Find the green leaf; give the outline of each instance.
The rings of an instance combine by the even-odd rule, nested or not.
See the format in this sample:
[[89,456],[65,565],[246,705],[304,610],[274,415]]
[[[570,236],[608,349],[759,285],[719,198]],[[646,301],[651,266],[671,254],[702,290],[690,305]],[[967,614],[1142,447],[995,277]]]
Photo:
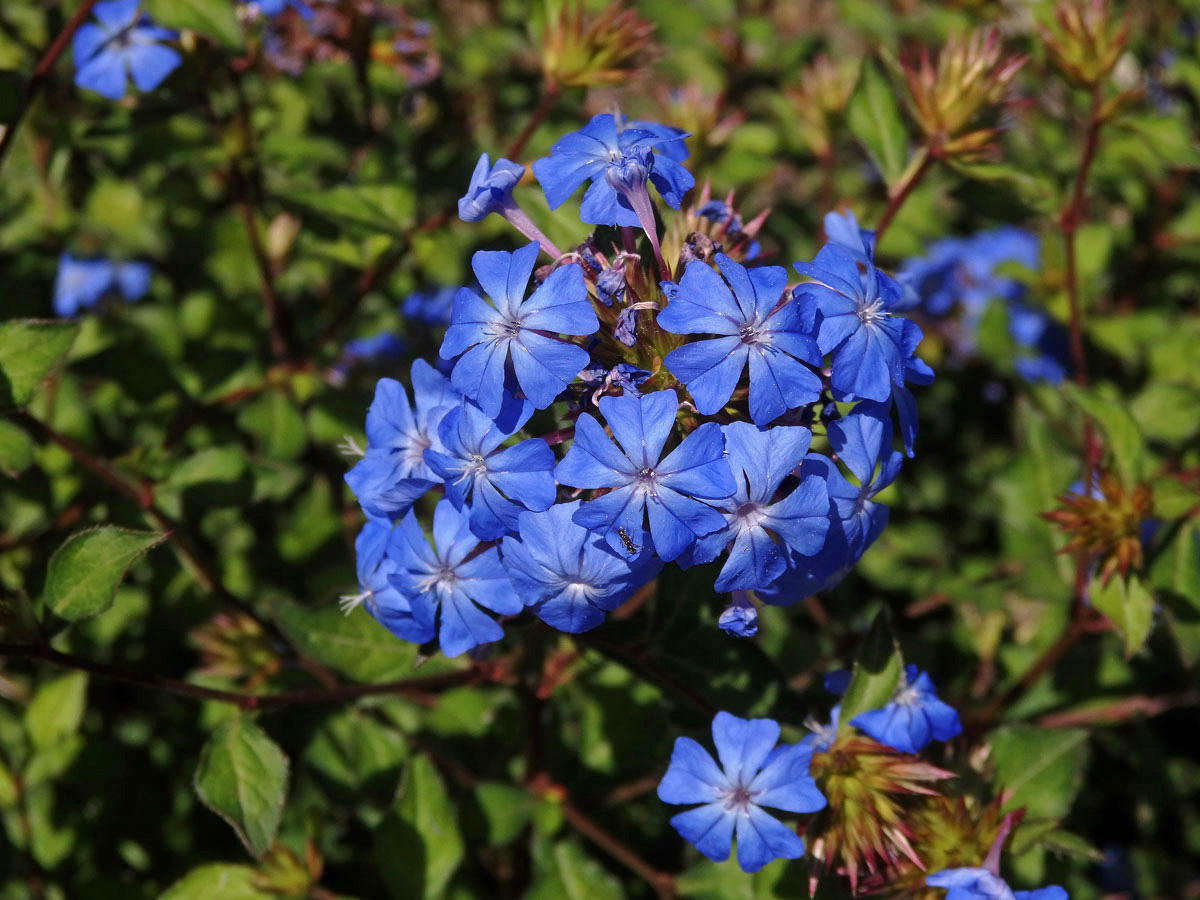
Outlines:
[[1124,639],[1126,658],[1131,657],[1146,641],[1153,625],[1154,597],[1137,575],[1130,574],[1127,579],[1115,574],[1104,585],[1099,577],[1092,578],[1088,589],[1091,603],[1112,621]]
[[840,731],[847,731],[850,727],[850,721],[860,713],[881,708],[887,704],[899,685],[903,668],[903,660],[887,620],[886,612],[881,611],[876,617],[865,639],[853,669],[851,681],[841,702]]
[[33,442],[25,431],[10,421],[0,419],[0,471],[14,479],[32,463],[34,450]]
[[24,407],[31,400],[35,389],[71,347],[79,330],[78,323],[66,321],[25,319],[0,323],[0,407],[11,406]]
[[257,873],[254,868],[243,865],[217,863],[200,866],[194,869],[160,895],[159,900],[270,900],[274,895],[259,890],[255,884]]
[[38,688],[25,711],[25,726],[34,748],[48,747],[75,734],[81,725],[86,703],[87,677],[83,672],[73,672],[41,684]]
[[1005,811],[1025,807],[1027,819],[1047,818],[1057,820],[1066,815],[1080,783],[1086,764],[1088,731],[1080,729],[1049,730],[1023,725],[1011,725],[995,730],[989,736],[994,772],[993,782],[997,791],[1002,791],[1006,799]]
[[385,785],[388,792],[394,790],[396,778],[407,755],[407,745],[402,733],[383,724],[364,710],[351,707],[328,716],[315,735],[306,752],[306,759],[311,766],[339,785],[351,791],[367,790]]
[[441,896],[463,857],[464,846],[452,804],[436,768],[426,755],[415,756],[408,769],[397,809],[383,820],[376,832],[375,849],[377,865],[391,894],[401,900],[432,900]]
[[1192,666],[1200,659],[1200,538],[1200,527],[1193,523],[1185,523],[1179,527],[1169,543],[1155,558],[1151,565],[1149,577],[1156,591],[1156,598],[1163,607],[1167,624],[1176,642],[1185,665]]
[[242,27],[238,22],[235,5],[209,0],[143,0],[143,8],[157,24],[180,30],[189,29],[208,36],[231,49],[241,48],[243,41]]
[[592,858],[574,841],[563,841],[555,844],[549,852],[540,854],[535,864],[539,870],[539,876],[523,900],[623,900],[625,894],[618,879]]
[[864,64],[860,80],[847,106],[846,119],[849,129],[867,150],[889,185],[894,184],[904,170],[907,153],[907,136],[896,99],[896,92],[875,63],[869,61]]
[[1127,487],[1141,481],[1145,454],[1144,443],[1141,432],[1132,415],[1119,403],[1105,399],[1072,383],[1064,383],[1063,389],[1074,404],[1097,424],[1104,438],[1105,446],[1111,455],[1114,467]]
[[322,191],[293,191],[285,198],[337,223],[357,226],[371,232],[403,236],[415,211],[414,195],[408,188],[398,184],[358,184],[354,185],[341,185]]
[[319,609],[308,609],[292,604],[282,604],[275,610],[275,618],[304,655],[320,662],[357,681],[370,683],[395,679],[411,673],[417,657],[417,649],[415,645],[397,639],[364,610],[356,610],[345,616],[333,603]]
[[75,621],[104,612],[111,606],[117,587],[132,563],[150,548],[165,539],[161,533],[131,531],[113,527],[102,527],[71,536],[50,558],[42,599],[47,608],[66,621]]
[[487,844],[495,847],[507,844],[516,838],[531,820],[534,802],[528,791],[500,782],[482,782],[475,787],[475,796],[487,825]]
[[235,482],[246,469],[246,456],[241,448],[229,446],[206,448],[179,463],[158,486],[160,490],[176,490],[202,484]]
[[297,458],[304,450],[307,440],[307,434],[304,419],[291,400],[281,390],[270,390],[243,408],[237,419],[239,427],[254,435],[264,456],[273,461],[287,461]]
[[226,721],[216,729],[202,751],[194,780],[195,790],[204,804],[231,824],[246,847],[255,857],[262,857],[274,839],[282,814],[288,779],[288,759],[264,731],[242,715]]

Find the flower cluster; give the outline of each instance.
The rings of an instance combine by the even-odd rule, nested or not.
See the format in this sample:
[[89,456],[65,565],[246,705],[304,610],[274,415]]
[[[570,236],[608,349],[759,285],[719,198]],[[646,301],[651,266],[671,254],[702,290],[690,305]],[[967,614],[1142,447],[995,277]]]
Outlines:
[[94,5],[95,22],[85,24],[76,31],[73,38],[73,53],[76,66],[75,82],[77,86],[95,91],[112,100],[120,100],[126,93],[128,80],[132,79],[138,91],[147,92],[157,87],[182,61],[178,52],[163,43],[175,40],[178,36],[176,32],[155,25],[140,9],[140,0],[110,0]]
[[145,295],[150,287],[151,269],[147,264],[138,262],[116,262],[106,259],[81,259],[64,252],[60,257],[52,301],[55,314],[61,317],[70,317],[85,309],[89,309],[106,297],[115,293],[128,301],[134,301]]
[[[735,592],[734,605],[721,620],[728,631],[747,636],[755,631],[751,590],[765,603],[789,604],[842,579],[887,523],[887,509],[872,499],[895,479],[904,454],[893,447],[893,410],[905,451],[911,456],[917,420],[910,385],[927,383],[933,374],[914,354],[922,331],[896,313],[904,293],[899,283],[875,267],[872,235],[839,218],[854,247],[831,240],[811,262],[796,262],[794,283],[782,266],[749,266],[761,220],[746,226],[729,200],[683,206],[694,180],[686,168],[685,134],[671,127],[604,114],[559,141],[531,167],[552,209],[563,205],[586,183],[579,216],[588,225],[613,226],[621,247],[601,250],[599,232],[565,253],[540,231],[513,196],[526,168],[482,155],[458,208],[465,222],[500,214],[531,241],[515,251],[478,251],[471,262],[478,286],[458,290],[435,367],[420,361],[413,367],[411,393],[391,378],[380,381],[368,416],[366,453],[346,477],[370,521],[366,531],[386,533],[358,565],[366,607],[404,639],[425,641],[436,635],[450,656],[499,637],[502,629],[476,606],[506,616],[527,607],[552,626],[572,633],[594,627],[671,561],[684,568],[712,563],[716,592]],[[440,492],[429,546],[417,524],[430,491]],[[667,206],[664,249],[652,192]],[[645,259],[636,247],[639,227],[649,247]],[[674,247],[680,223],[695,225]]]

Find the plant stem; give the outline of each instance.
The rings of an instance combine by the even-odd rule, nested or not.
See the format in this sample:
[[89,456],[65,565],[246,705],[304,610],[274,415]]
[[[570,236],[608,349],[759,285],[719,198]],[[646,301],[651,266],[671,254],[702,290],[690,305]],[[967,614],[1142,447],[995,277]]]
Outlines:
[[932,147],[926,146],[921,149],[903,174],[897,185],[889,191],[888,204],[875,229],[875,246],[877,250],[886,231],[904,203],[912,192],[924,178],[934,162],[936,155]]
[[234,164],[230,170],[236,193],[236,200],[260,277],[262,293],[268,321],[268,327],[272,352],[279,361],[286,362],[290,355],[283,309],[274,285],[274,269],[268,257],[259,232],[248,183]]
[[144,688],[196,699],[226,703],[247,711],[270,709],[293,705],[342,702],[366,696],[395,694],[418,697],[430,691],[460,685],[477,683],[485,679],[479,669],[473,669],[377,684],[344,685],[330,688],[287,691],[270,694],[254,694],[216,689],[154,674],[141,673],[58,651],[45,644],[0,643],[0,658],[29,658]]
[[643,879],[651,886],[659,900],[671,900],[675,897],[674,880],[672,876],[653,867],[635,852],[584,814],[568,800],[564,799],[560,804],[565,819],[573,828]]
[[26,86],[23,101],[0,138],[0,167],[2,167],[11,143],[20,124],[55,64],[74,34],[90,14],[97,0],[83,0],[62,30],[46,50],[38,62]]

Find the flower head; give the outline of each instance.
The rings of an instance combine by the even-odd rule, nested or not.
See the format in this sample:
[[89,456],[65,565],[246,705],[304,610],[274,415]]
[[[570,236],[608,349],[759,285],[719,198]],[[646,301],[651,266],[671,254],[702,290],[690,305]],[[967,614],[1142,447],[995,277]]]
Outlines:
[[150,91],[159,85],[182,61],[179,53],[159,43],[177,38],[176,32],[156,26],[140,10],[140,0],[110,0],[94,6],[96,22],[83,24],[73,36],[73,51],[76,68],[75,82],[78,87],[93,90],[112,100],[120,100],[126,93],[127,81],[130,77],[139,91]]
[[479,605],[503,615],[516,614],[523,607],[511,584],[495,547],[480,548],[479,541],[472,533],[466,513],[456,509],[450,501],[442,500],[436,505],[433,520],[432,546],[410,511],[390,534],[386,553],[397,568],[388,581],[409,601],[415,619],[420,622],[438,621],[438,638],[443,653],[450,658],[481,644],[498,640],[504,635],[499,625],[480,610]]
[[948,740],[961,733],[961,724],[957,712],[947,704],[937,698],[934,687],[927,673],[917,671],[917,666],[909,664],[905,669],[901,683],[886,706],[881,709],[861,713],[852,720],[851,724],[884,745],[905,753],[917,753],[933,740]]
[[1012,891],[1005,881],[985,868],[972,867],[945,869],[927,876],[926,885],[948,889],[945,900],[1068,900],[1068,894],[1064,889],[1056,885],[1030,891]]
[[631,127],[620,130],[613,114],[599,114],[579,131],[565,136],[552,146],[550,156],[533,162],[532,167],[552,210],[564,203],[585,180],[592,179],[580,208],[580,218],[586,223],[637,227],[642,223],[628,196],[633,191],[644,192],[648,180],[672,209],[679,209],[683,195],[695,184],[692,175],[670,156],[652,151],[663,144],[679,140],[679,136],[670,136],[658,129],[653,132]]
[[720,616],[718,622],[718,627],[728,634],[738,637],[753,637],[758,632],[758,616],[757,611],[749,599],[745,591],[735,591],[730,603]]
[[446,378],[421,359],[413,363],[411,373],[415,411],[403,386],[392,378],[379,379],[366,422],[367,448],[365,455],[344,477],[367,514],[393,520],[406,512],[414,502],[441,479],[426,463],[424,456],[426,449],[444,450],[437,431],[441,421],[460,401],[460,396]]
[[665,309],[657,317],[659,327],[678,334],[716,334],[722,337],[688,343],[669,352],[663,361],[667,368],[688,387],[698,410],[704,414],[714,414],[728,402],[748,364],[749,368],[749,404],[752,421],[763,426],[788,410],[818,399],[822,386],[820,377],[803,363],[819,367],[822,355],[814,338],[816,304],[806,297],[782,298],[787,273],[781,266],[747,269],[719,252],[715,258],[720,274],[701,261],[691,261]]
[[821,314],[817,342],[821,352],[831,354],[831,382],[837,399],[868,399],[884,402],[890,399],[892,384],[903,385],[905,364],[922,338],[921,329],[913,322],[893,316],[892,309],[900,297],[901,289],[893,279],[877,271],[870,260],[861,275],[854,254],[839,244],[829,243],[822,248],[813,262],[793,264],[800,274],[813,278],[815,282],[798,285],[794,293],[796,298],[809,297],[815,301]]
[[736,828],[738,865],[746,872],[756,872],[775,858],[798,859],[805,851],[799,835],[764,811],[763,807],[798,813],[811,813],[825,807],[825,800],[808,771],[812,750],[806,745],[776,745],[781,731],[777,722],[769,719],[744,720],[720,711],[713,720],[712,733],[720,761],[720,767],[699,743],[684,736],[676,739],[669,768],[656,790],[659,798],[668,804],[703,804],[673,817],[669,823],[704,855],[717,862],[729,857],[731,841]]
[[656,575],[662,563],[645,547],[631,559],[617,553],[597,535],[575,523],[572,518],[581,503],[574,501],[556,505],[542,512],[522,512],[519,517],[520,538],[506,537],[502,546],[503,560],[510,578],[525,602],[540,619],[561,631],[578,634],[603,622],[606,613],[617,608],[637,589]]
[[714,503],[726,519],[725,527],[699,539],[691,557],[696,562],[709,562],[730,545],[729,556],[713,587],[718,591],[767,587],[784,573],[788,549],[808,557],[820,552],[830,525],[828,514],[829,501],[825,480],[811,474],[780,499],[775,498],[784,479],[803,462],[812,434],[808,429],[796,427],[759,428],[749,423],[736,422],[723,427],[728,462],[737,486],[732,496]]
[[597,404],[620,446],[613,443],[597,420],[585,412],[577,419],[575,441],[554,474],[561,483],[580,488],[609,488],[608,493],[583,503],[573,516],[575,522],[603,535],[611,547],[629,557],[645,546],[643,523],[647,513],[655,550],[664,561],[674,560],[700,536],[724,527],[724,516],[697,498],[713,500],[730,496],[737,487],[724,457],[724,439],[717,423],[703,423],[664,458],[660,458],[675,421],[679,401],[673,391],[667,390],[638,396],[602,397]]
[[463,221],[478,222],[505,204],[511,197],[512,191],[524,173],[524,167],[502,158],[491,164],[488,154],[484,153],[480,157],[474,170],[466,193],[458,202],[458,214]]
[[342,597],[340,607],[348,614],[361,603],[372,617],[400,639],[419,644],[430,640],[435,636],[433,608],[430,604],[415,604],[393,584],[390,578],[398,572],[397,564],[387,552],[393,529],[389,521],[369,518],[355,541],[356,564],[360,593]]
[[451,321],[455,298],[460,289],[453,287],[440,287],[428,292],[414,292],[405,299],[399,311],[404,318],[418,321],[428,325],[448,325]]
[[527,299],[525,293],[538,253],[538,244],[534,242],[513,253],[502,251],[479,251],[472,257],[473,270],[491,303],[465,287],[456,295],[452,321],[439,351],[444,360],[458,357],[451,375],[452,384],[493,417],[500,412],[509,363],[521,390],[538,410],[549,406],[590,360],[585,349],[540,333],[547,332],[584,336],[593,334],[600,326],[589,300],[581,268],[575,263],[556,268]]
[[469,516],[472,530],[481,540],[495,540],[518,528],[518,514],[524,509],[538,511],[547,509],[554,504],[556,493],[553,472],[556,458],[550,448],[541,438],[529,438],[507,448],[500,445],[527,422],[534,409],[528,402],[507,398],[499,417],[495,419],[484,414],[475,403],[464,401],[445,415],[438,430],[443,448],[425,450],[424,459],[432,471],[443,480],[448,501]]

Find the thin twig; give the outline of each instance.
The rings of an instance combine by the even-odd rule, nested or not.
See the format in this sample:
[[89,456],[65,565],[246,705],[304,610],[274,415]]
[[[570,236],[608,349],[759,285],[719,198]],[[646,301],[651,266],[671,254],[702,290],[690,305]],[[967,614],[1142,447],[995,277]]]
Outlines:
[[919,151],[922,157],[894,190],[890,191],[888,203],[875,229],[875,248],[879,246],[885,233],[902,206],[930,169],[936,157],[934,150],[928,146]]
[[74,34],[90,14],[97,0],[83,0],[62,30],[46,50],[37,64],[26,86],[24,99],[0,139],[0,167],[2,167],[11,143],[20,124],[55,64]]
[[259,273],[264,304],[267,314],[269,335],[272,351],[281,362],[286,361],[290,354],[287,328],[284,311],[275,288],[274,271],[259,233],[254,206],[251,199],[250,187],[235,163],[230,168],[230,177],[234,187],[236,201],[256,264]]
[[144,688],[196,699],[226,703],[247,711],[269,709],[302,704],[336,703],[376,695],[402,695],[420,697],[429,692],[449,687],[479,683],[484,680],[484,673],[478,668],[376,684],[359,684],[317,689],[285,691],[269,694],[255,694],[215,689],[151,673],[142,673],[58,651],[45,644],[0,643],[0,658],[25,658],[41,661]]
[[672,900],[676,895],[673,876],[654,868],[639,855],[583,813],[568,800],[564,799],[560,804],[565,820],[577,831],[643,879],[651,886],[659,900]]

